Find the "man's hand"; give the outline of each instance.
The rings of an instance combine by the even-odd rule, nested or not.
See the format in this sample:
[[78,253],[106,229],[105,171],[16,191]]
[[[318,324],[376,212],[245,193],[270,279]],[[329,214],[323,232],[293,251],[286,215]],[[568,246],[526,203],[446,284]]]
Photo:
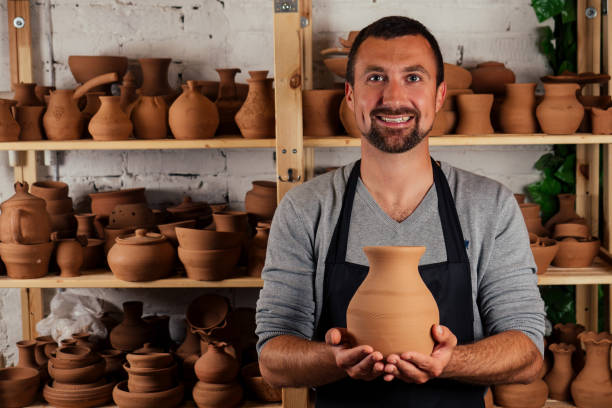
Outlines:
[[371,346],[366,345],[356,346],[353,337],[347,332],[346,328],[333,328],[328,330],[325,336],[326,344],[333,346],[333,352],[337,366],[345,371],[350,378],[362,380],[370,381],[376,378],[382,374],[385,366],[382,353],[373,350]]
[[457,338],[447,327],[439,325],[432,325],[432,334],[435,344],[433,351],[431,355],[426,355],[416,352],[405,352],[400,355],[394,354],[387,356],[387,363],[384,368],[384,380],[389,381],[398,378],[406,382],[420,384],[424,383],[433,378],[440,377],[443,373],[450,360],[457,343]]

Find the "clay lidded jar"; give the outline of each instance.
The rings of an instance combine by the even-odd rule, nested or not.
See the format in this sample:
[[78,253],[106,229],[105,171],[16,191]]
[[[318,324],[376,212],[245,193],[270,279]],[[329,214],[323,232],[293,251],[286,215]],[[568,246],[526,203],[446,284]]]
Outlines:
[[151,327],[141,318],[143,309],[143,303],[139,301],[123,302],[124,316],[123,321],[112,329],[110,333],[110,341],[114,349],[129,352],[139,348],[151,338]]
[[243,104],[243,100],[239,97],[235,80],[235,75],[242,71],[237,68],[230,68],[222,69],[220,68],[216,70],[220,78],[217,99],[215,103],[218,109],[220,122],[217,130],[217,134],[238,134],[240,131],[235,121],[235,116]]
[[49,242],[51,231],[51,222],[47,212],[45,200],[34,196],[28,193],[28,184],[18,182],[14,184],[16,193],[10,198],[0,205],[0,241],[4,243],[27,244],[40,244]]
[[226,343],[213,343],[208,344],[207,349],[198,360],[195,365],[195,371],[197,378],[201,381],[209,383],[222,384],[230,383],[237,378],[240,367],[238,360],[225,349],[227,345]]
[[358,127],[355,119],[355,115],[353,111],[348,106],[345,98],[343,98],[341,104],[340,103],[339,116],[342,124],[349,137],[360,138],[362,135],[361,131]]
[[215,133],[219,124],[219,113],[215,104],[196,90],[196,85],[194,81],[187,81],[187,86],[183,92],[174,102],[170,107],[168,116],[170,129],[176,139],[206,139],[214,137]]
[[586,362],[584,367],[571,384],[571,394],[577,407],[586,408],[591,408],[608,407],[612,406],[612,380],[610,370],[610,347],[612,343],[612,334],[606,332],[602,332],[598,334],[594,332],[584,332],[579,334],[579,338],[583,343],[586,349]]
[[596,107],[591,107],[591,112],[592,134],[605,134],[607,135],[612,134],[612,108],[605,109],[600,109]]
[[528,134],[535,133],[537,129],[537,124],[535,114],[535,83],[520,83],[518,84],[506,84],[506,95],[504,100],[500,107],[500,123],[501,129],[504,133],[523,134]]
[[277,206],[277,182],[257,180],[252,182],[252,189],[247,192],[245,198],[245,210],[249,213],[255,215],[258,220],[268,220],[272,219]]
[[64,239],[56,240],[56,261],[60,269],[60,277],[76,277],[81,275],[80,271],[84,258],[84,252],[83,247],[87,245],[87,238],[83,237],[79,237],[79,239]]
[[457,95],[457,99],[459,114],[459,121],[456,130],[456,134],[475,135],[480,135],[491,134],[494,132],[490,118],[491,110],[493,103],[493,94],[463,94]]
[[323,89],[319,90],[302,90],[302,97],[303,125],[303,133],[305,137],[318,137],[335,136],[341,134],[342,130],[342,126],[338,112],[342,101],[344,97],[344,91],[341,89]]
[[139,91],[141,95],[153,96],[168,95],[174,93],[168,82],[168,69],[172,58],[140,58],[139,62],[141,66],[143,78],[143,82]]
[[552,368],[546,375],[543,380],[548,384],[549,394],[549,398],[561,401],[571,401],[570,386],[575,374],[572,368],[571,357],[576,348],[573,344],[561,343],[555,343],[548,346],[554,355],[554,364]]
[[37,97],[35,92],[36,84],[34,83],[19,83],[17,84],[13,84],[14,91],[14,95],[13,99],[17,101],[17,106],[42,106],[43,104]]
[[120,106],[120,96],[99,96],[101,104],[96,114],[91,119],[89,123],[88,129],[94,140],[127,140],[131,135],[133,128],[132,123],[127,115],[123,111]]
[[246,99],[235,116],[235,121],[238,126],[243,137],[252,139],[271,138],[275,138],[275,120],[274,91],[272,86],[273,78],[267,78],[268,71],[249,71],[251,78],[247,79],[249,86],[249,91]]
[[151,96],[141,95],[134,103],[131,107],[130,117],[134,125],[134,134],[137,139],[163,139],[167,137],[168,133],[168,106],[162,96]]
[[513,72],[504,66],[502,62],[489,61],[478,64],[476,68],[471,71],[472,77],[471,89],[472,89],[477,93],[493,93],[497,95],[503,95],[505,91],[505,84],[511,83],[515,83],[515,76]]
[[11,141],[15,141],[19,140],[20,132],[21,128],[16,119],[13,112],[13,108],[17,103],[16,101],[7,99],[0,99],[0,142]]
[[576,93],[580,87],[575,83],[544,83],[545,94],[543,99],[536,109],[536,115],[541,128],[544,133],[561,135],[566,134],[572,134],[577,131],[584,116],[584,106],[577,100]]
[[[381,352],[385,357],[393,353],[401,353],[407,350],[416,351],[427,355],[431,354],[434,344],[431,334],[432,325],[439,324],[439,312],[435,299],[421,278],[418,269],[419,260],[425,251],[423,246],[410,247],[376,246],[363,247],[363,249],[369,261],[370,267],[368,274],[355,293],[348,306],[346,317],[347,330],[355,337],[357,344],[366,344]],[[378,319],[371,319],[371,315],[377,315]],[[397,312],[401,310],[406,311],[405,315]]]
[[576,213],[575,209],[575,205],[576,197],[574,194],[558,194],[559,207],[559,211],[548,220],[545,225],[545,228],[551,232],[553,231],[556,224],[560,223],[564,223],[575,220],[580,219],[580,216]]
[[73,97],[74,91],[70,89],[63,89],[59,90],[51,91],[46,113],[43,115],[43,124],[46,135],[49,140],[76,140],[81,138],[84,128],[84,119],[79,109],[77,102]]
[[15,108],[15,117],[21,129],[21,132],[19,136],[19,140],[43,140],[42,119],[43,112],[45,108],[44,106],[22,106]]

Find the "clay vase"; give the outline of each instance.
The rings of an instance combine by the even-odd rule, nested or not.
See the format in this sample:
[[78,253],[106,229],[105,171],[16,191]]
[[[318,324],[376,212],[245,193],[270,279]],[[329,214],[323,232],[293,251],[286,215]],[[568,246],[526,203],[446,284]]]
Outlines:
[[238,134],[240,131],[235,121],[235,116],[244,102],[239,98],[235,81],[235,75],[242,71],[237,68],[229,68],[227,69],[216,69],[220,78],[218,94],[215,103],[218,109],[219,118],[220,122],[217,130],[217,134]]
[[600,240],[593,238],[579,238],[567,237],[560,241],[559,242],[559,249],[553,261],[553,265],[565,268],[579,268],[591,266],[592,262],[599,252],[600,246]]
[[580,372],[584,366],[585,360],[585,354],[578,339],[578,335],[586,330],[583,325],[572,323],[558,323],[553,326],[552,338],[554,342],[561,343],[573,344],[576,349],[572,355],[572,361],[573,371],[576,373]]
[[127,115],[123,111],[120,106],[120,96],[99,96],[101,105],[98,111],[91,119],[89,123],[88,129],[94,140],[125,140],[129,139],[133,129],[132,123]]
[[457,96],[457,100],[459,113],[459,121],[456,130],[456,134],[473,135],[480,135],[491,134],[494,132],[490,118],[491,110],[493,103],[493,94],[462,94]]
[[40,102],[35,93],[36,83],[19,83],[14,85],[13,83],[14,95],[13,99],[17,101],[17,106],[40,106],[44,105]]
[[21,132],[19,136],[19,140],[43,140],[42,117],[45,106],[23,106],[15,108],[15,118],[21,129]]
[[543,380],[548,384],[549,392],[549,398],[561,401],[571,401],[570,389],[570,385],[575,375],[572,369],[571,357],[576,348],[573,344],[561,343],[554,343],[549,346],[549,349],[554,353],[554,364],[551,370],[546,375]]
[[247,212],[254,215],[257,220],[268,220],[272,219],[277,206],[277,186],[276,182],[270,181],[259,181],[252,181],[252,189],[247,192],[245,198],[245,208]]
[[444,63],[444,79],[447,85],[448,89],[462,89],[469,88],[472,82],[472,76],[471,72],[459,66],[451,64]]
[[261,277],[261,273],[265,263],[267,244],[269,233],[269,227],[265,226],[257,226],[255,235],[251,241],[250,247],[248,253],[247,275],[255,277]]
[[530,245],[537,267],[537,274],[541,274],[545,273],[558,251],[559,246],[555,240],[546,238],[542,238],[530,232]]
[[170,129],[176,139],[206,139],[214,137],[215,133],[219,124],[219,113],[215,104],[196,90],[195,81],[187,81],[187,87],[179,97],[174,102],[170,107],[168,116]]
[[199,381],[196,384],[193,389],[192,396],[197,406],[201,408],[233,408],[239,406],[243,395],[243,390],[238,382],[233,382],[226,384],[219,384],[207,383]]
[[148,341],[151,335],[151,328],[142,318],[143,303],[139,301],[123,302],[124,317],[123,321],[118,325],[114,327],[110,334],[110,340],[113,348],[123,351],[129,352],[139,348]]
[[174,90],[170,86],[168,82],[168,69],[172,58],[140,58],[139,62],[142,70],[143,80],[139,93],[146,96],[160,96],[173,94]]
[[85,214],[74,214],[77,221],[77,231],[76,233],[78,237],[80,235],[89,238],[99,238],[94,224],[96,214],[87,213]]
[[43,124],[46,135],[49,140],[76,140],[81,138],[84,128],[84,120],[79,109],[77,102],[73,97],[74,91],[70,89],[55,90],[51,92],[46,112],[43,116]]
[[[439,324],[439,312],[435,299],[419,275],[418,268],[419,259],[425,251],[425,247],[399,247],[381,246],[379,247],[363,247],[364,251],[369,260],[370,268],[367,276],[357,290],[349,304],[346,317],[347,329],[355,337],[357,344],[371,346],[385,356],[394,353],[400,354],[406,351],[416,351],[430,356],[434,346],[431,334],[432,324]],[[379,318],[372,319],[373,314]]]
[[41,244],[49,242],[51,231],[51,221],[46,210],[46,204],[44,200],[28,193],[28,183],[14,183],[16,193],[11,197],[0,205],[0,241],[4,243],[25,244]]
[[578,337],[583,343],[586,349],[586,363],[571,385],[571,394],[577,407],[584,408],[595,408],[612,406],[612,381],[610,371],[610,348],[612,341],[612,334],[604,332],[597,334],[594,332],[582,332]]
[[560,194],[557,195],[559,202],[559,211],[554,215],[546,222],[545,227],[549,232],[553,231],[556,224],[561,223],[565,223],[569,221],[575,220],[581,218],[575,211],[575,206],[576,196],[573,194]]
[[342,126],[339,115],[339,108],[344,96],[344,91],[340,89],[324,89],[320,90],[302,90],[303,131],[304,137],[320,137],[335,136],[341,134],[342,130]]
[[136,82],[136,77],[132,71],[127,71],[122,80],[122,85],[119,86],[120,90],[120,105],[123,111],[127,113],[127,107],[139,98],[136,92],[137,87]]
[[130,117],[134,125],[134,134],[137,139],[163,139],[167,137],[168,133],[168,107],[163,97],[159,96],[150,96],[142,95],[136,101],[131,108]]
[[535,116],[535,83],[521,83],[519,84],[505,84],[506,95],[504,100],[500,107],[500,123],[501,129],[504,133],[521,134],[531,134],[536,132],[537,128],[537,124]]
[[612,134],[612,108],[605,109],[600,109],[596,107],[591,108],[591,112],[592,134],[605,134],[607,135]]
[[240,367],[239,361],[225,350],[227,343],[209,343],[206,352],[199,358],[194,367],[197,378],[201,381],[209,383],[222,384],[226,384],[232,382],[237,378]]
[[36,355],[35,350],[37,342],[34,340],[23,340],[18,342],[17,341],[18,355],[19,355],[18,360],[17,367],[26,367],[33,368],[38,370],[40,367],[36,360]]
[[342,124],[349,137],[359,138],[363,135],[357,125],[354,113],[348,106],[344,97],[340,105],[339,116]]
[[81,275],[80,271],[84,258],[84,252],[83,247],[87,245],[87,240],[67,239],[57,241],[56,246],[56,261],[60,269],[60,277],[76,277]]
[[506,408],[540,408],[544,407],[548,396],[548,388],[546,383],[542,379],[538,379],[529,384],[516,384],[494,385],[493,390],[494,400],[496,405]]
[[86,102],[85,106],[81,112],[84,117],[87,124],[91,119],[98,111],[101,105],[99,97],[107,95],[103,92],[89,92],[85,94]]
[[584,116],[584,106],[577,100],[576,93],[580,87],[575,83],[544,83],[545,95],[543,100],[538,106],[536,110],[536,116],[543,132],[549,134],[572,134],[577,131]]
[[235,121],[238,126],[243,137],[251,139],[275,138],[275,118],[274,91],[272,86],[273,78],[266,78],[268,71],[249,71],[251,78],[247,79],[249,86],[249,90],[247,98],[235,116]]
[[21,130],[20,126],[14,116],[12,108],[18,103],[13,100],[4,99],[0,99],[0,142],[13,141],[19,140],[20,130]]
[[45,86],[37,85],[35,88],[35,94],[41,105],[46,106],[45,97],[50,95],[50,92],[56,89],[55,86]]
[[472,78],[471,89],[473,89],[475,93],[493,93],[499,96],[504,94],[506,84],[515,82],[515,76],[513,72],[505,67],[503,63],[492,61],[479,63],[475,69],[471,70]]

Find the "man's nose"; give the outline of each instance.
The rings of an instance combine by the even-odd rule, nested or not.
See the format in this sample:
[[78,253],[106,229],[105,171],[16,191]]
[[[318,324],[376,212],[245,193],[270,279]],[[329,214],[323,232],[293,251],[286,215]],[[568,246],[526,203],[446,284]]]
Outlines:
[[383,105],[392,107],[405,105],[406,94],[406,90],[402,82],[398,79],[390,79],[387,83],[384,89],[381,102]]

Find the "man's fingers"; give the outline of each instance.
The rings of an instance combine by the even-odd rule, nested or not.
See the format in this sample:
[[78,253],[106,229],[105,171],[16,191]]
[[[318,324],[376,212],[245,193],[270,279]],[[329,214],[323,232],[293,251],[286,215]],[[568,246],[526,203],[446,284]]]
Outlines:
[[372,346],[359,346],[344,350],[338,353],[337,363],[341,368],[348,369],[358,364],[371,353],[373,352]]
[[399,360],[395,365],[399,374],[397,377],[407,382],[414,382],[420,384],[425,383],[430,377],[423,371],[410,362],[403,360]]
[[440,345],[456,346],[457,342],[456,336],[451,332],[451,330],[444,326],[440,325],[433,325],[431,331],[432,336],[436,344],[436,349]]
[[[351,368],[351,371],[355,374],[365,378],[372,376],[372,375],[375,370],[375,364],[382,360],[382,356],[379,352],[375,352],[370,354]],[[382,370],[377,371],[380,373]],[[380,365],[377,366],[380,368]]]
[[424,354],[415,352],[406,353],[402,354],[402,361],[407,361],[421,370],[431,372],[435,366],[435,362],[433,358]]

